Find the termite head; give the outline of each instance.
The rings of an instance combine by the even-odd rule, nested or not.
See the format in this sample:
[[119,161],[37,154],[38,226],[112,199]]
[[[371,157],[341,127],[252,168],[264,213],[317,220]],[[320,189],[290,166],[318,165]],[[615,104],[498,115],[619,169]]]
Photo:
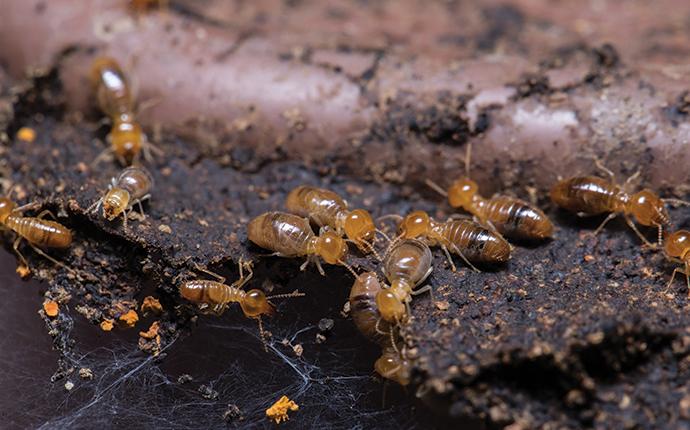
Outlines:
[[128,208],[130,201],[130,195],[128,191],[118,187],[113,187],[108,191],[103,200],[103,216],[110,221],[113,220],[121,214]]
[[368,211],[361,209],[356,209],[349,212],[344,222],[343,229],[347,237],[355,242],[360,248],[365,243],[371,244],[374,241],[376,228],[373,220]]
[[0,197],[0,224],[4,224],[16,206],[14,202],[10,199],[6,197]]
[[338,264],[343,261],[348,249],[345,240],[332,231],[324,231],[318,238],[316,242],[316,252],[326,263],[333,264]]
[[431,229],[431,220],[428,214],[423,211],[414,211],[406,216],[401,222],[399,226],[399,233],[402,238],[409,239],[414,239],[428,234]]
[[684,230],[679,230],[667,236],[664,242],[664,250],[668,257],[684,259],[690,250],[690,231]]
[[410,362],[404,358],[394,349],[389,347],[384,350],[382,355],[375,363],[375,370],[383,377],[394,381],[404,386],[409,384],[410,370]]
[[652,191],[646,189],[636,193],[631,196],[631,200],[629,204],[630,211],[633,215],[638,223],[647,226],[662,226],[670,224],[670,218],[663,201]]
[[376,296],[376,303],[382,318],[386,321],[391,322],[395,322],[402,321],[406,314],[406,306],[399,296],[390,288],[379,291]]
[[264,292],[257,289],[252,289],[246,293],[245,298],[239,303],[246,317],[257,317],[261,315],[273,315],[275,311],[273,307],[269,302]]
[[467,177],[463,177],[455,181],[448,190],[448,199],[451,206],[456,208],[461,207],[464,209],[471,207],[473,199],[478,191],[478,187],[477,183]]
[[129,115],[123,114],[115,119],[110,134],[110,139],[114,153],[119,157],[123,158],[129,165],[140,152],[145,142],[145,136],[139,124]]

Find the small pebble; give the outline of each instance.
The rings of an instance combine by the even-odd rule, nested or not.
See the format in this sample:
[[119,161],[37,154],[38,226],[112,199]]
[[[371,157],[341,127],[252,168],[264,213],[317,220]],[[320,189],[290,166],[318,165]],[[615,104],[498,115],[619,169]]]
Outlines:
[[214,390],[209,386],[206,385],[202,385],[198,388],[198,392],[202,395],[203,398],[210,400],[216,400],[218,397],[219,393],[215,390]]
[[227,408],[222,417],[225,422],[242,421],[244,418],[242,413],[240,409],[237,405],[233,404],[229,404]]
[[93,379],[93,373],[91,369],[87,368],[80,368],[78,373],[81,378],[85,380],[89,380]]
[[185,384],[190,382],[194,379],[193,378],[191,375],[187,374],[183,374],[178,377],[177,382],[179,384]]
[[334,320],[329,318],[323,318],[319,321],[318,326],[318,328],[320,332],[325,333],[329,332],[333,329],[334,325]]

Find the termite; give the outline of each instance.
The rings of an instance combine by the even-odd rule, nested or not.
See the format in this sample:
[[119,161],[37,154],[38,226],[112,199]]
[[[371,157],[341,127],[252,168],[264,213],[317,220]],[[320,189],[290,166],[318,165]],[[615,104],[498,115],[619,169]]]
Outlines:
[[609,175],[610,180],[593,176],[573,177],[559,181],[551,190],[551,199],[557,206],[582,216],[596,215],[610,213],[597,228],[594,232],[596,236],[607,223],[621,214],[628,225],[645,244],[653,248],[657,246],[648,241],[637,228],[631,217],[640,224],[644,226],[654,226],[658,228],[658,245],[662,244],[663,226],[670,225],[670,218],[664,205],[665,201],[687,204],[677,199],[661,199],[652,191],[647,189],[631,194],[626,191],[632,180],[639,176],[640,170],[627,179],[623,186],[616,185],[614,174],[596,159],[596,166]]
[[159,151],[148,140],[136,118],[134,107],[134,100],[130,85],[123,71],[115,60],[109,57],[99,57],[94,62],[91,69],[91,80],[94,86],[99,107],[112,123],[111,130],[107,137],[110,147],[101,153],[93,163],[96,164],[110,154],[114,154],[122,165],[128,165],[136,161],[142,152],[147,161],[151,159],[151,151]]
[[675,268],[668,284],[667,289],[671,286],[675,277],[676,273],[681,273],[685,275],[688,288],[688,294],[690,298],[690,231],[684,230],[678,230],[667,236],[664,242],[664,251],[667,257],[674,261],[683,265],[683,268]]
[[287,196],[285,204],[288,211],[297,215],[307,217],[318,226],[333,228],[340,235],[344,235],[356,244],[361,251],[374,251],[373,244],[377,230],[369,212],[362,209],[349,210],[347,202],[336,193],[330,190],[309,186],[299,186],[291,191]]
[[383,350],[382,356],[375,363],[374,369],[383,377],[397,382],[402,385],[406,385],[409,381],[409,362],[402,355],[396,343],[396,338],[393,325],[383,319],[376,303],[376,295],[382,291],[382,287],[375,273],[367,272],[359,275],[356,279],[351,290],[349,299],[351,314],[357,328],[365,337],[382,346]]
[[296,215],[280,212],[267,212],[251,220],[248,225],[248,237],[250,241],[263,248],[274,251],[273,255],[284,257],[308,257],[300,269],[305,270],[310,261],[315,263],[321,275],[326,275],[320,263],[319,257],[329,264],[338,264],[344,266],[357,278],[357,273],[344,261],[348,251],[345,240],[332,231],[323,231],[319,236],[315,235],[307,219]]
[[[201,311],[221,315],[231,303],[238,303],[246,317],[257,319],[259,326],[260,335],[266,349],[265,337],[261,319],[262,315],[271,316],[276,312],[269,300],[277,298],[299,297],[304,295],[296,291],[289,294],[266,296],[264,292],[258,289],[246,291],[242,289],[246,283],[250,281],[253,276],[252,263],[241,259],[238,263],[239,273],[239,279],[229,285],[225,284],[226,278],[198,266],[195,268],[214,277],[217,281],[199,279],[185,282],[179,286],[180,295],[187,300],[200,306]],[[248,274],[243,274],[246,269]]]
[[121,215],[123,216],[125,229],[127,229],[128,214],[132,210],[134,205],[138,205],[141,214],[144,215],[141,202],[150,198],[150,192],[153,186],[153,179],[151,175],[145,168],[132,166],[124,169],[117,178],[112,178],[111,183],[106,194],[88,208],[86,212],[96,212],[103,206],[103,217],[111,221]]
[[470,219],[464,218],[440,222],[433,219],[425,211],[414,211],[403,218],[399,225],[399,237],[410,239],[421,238],[430,246],[441,246],[454,272],[456,268],[450,255],[449,250],[459,255],[472,269],[477,270],[470,262],[481,263],[503,263],[509,260],[512,246],[499,234]]
[[418,290],[413,289],[426,279],[432,271],[432,254],[427,245],[422,241],[411,239],[404,239],[392,245],[383,260],[383,271],[391,287],[381,290],[376,296],[376,303],[383,319],[393,323],[403,321],[409,312],[409,304],[412,295],[417,295],[432,289],[428,285]]
[[394,381],[404,386],[408,385],[410,376],[411,364],[401,353],[398,349],[392,346],[388,346],[383,349],[382,356],[377,359],[375,363],[375,370],[383,377]]
[[355,280],[351,289],[349,298],[350,310],[354,322],[359,331],[368,339],[380,344],[387,342],[389,338],[392,338],[391,331],[391,326],[388,322],[383,320],[376,304],[376,297],[378,293],[382,291],[382,287],[376,274],[372,272],[366,272],[359,275]]
[[519,240],[543,240],[551,237],[554,229],[553,225],[547,216],[540,209],[525,201],[510,196],[500,195],[487,199],[478,194],[478,184],[470,178],[470,167],[471,145],[468,145],[465,160],[466,176],[455,181],[446,191],[431,180],[425,181],[429,186],[440,194],[448,198],[449,204],[454,208],[461,208],[475,217],[482,223],[490,226],[506,237]]
[[28,267],[27,260],[19,250],[19,245],[22,239],[26,240],[33,250],[55,264],[70,270],[67,266],[42,251],[39,247],[60,248],[68,248],[72,242],[72,233],[68,228],[57,222],[44,219],[45,215],[55,216],[48,210],[44,210],[36,217],[26,217],[21,215],[23,211],[36,206],[35,202],[19,207],[8,197],[0,197],[0,226],[13,231],[18,235],[12,247],[25,267]]

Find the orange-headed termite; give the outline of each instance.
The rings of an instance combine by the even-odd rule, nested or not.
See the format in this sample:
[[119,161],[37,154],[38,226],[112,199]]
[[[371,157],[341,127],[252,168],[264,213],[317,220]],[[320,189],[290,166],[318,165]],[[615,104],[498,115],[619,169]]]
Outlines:
[[363,251],[374,251],[373,244],[377,230],[373,220],[368,211],[361,209],[349,210],[346,201],[333,191],[310,186],[299,186],[291,191],[286,198],[286,207],[289,212],[308,218],[321,227],[331,227],[340,235],[345,235],[351,240]]
[[383,319],[391,323],[404,321],[407,316],[412,295],[417,295],[432,289],[429,285],[418,290],[413,289],[428,277],[432,270],[432,255],[427,245],[423,242],[413,239],[403,239],[393,244],[386,254],[382,263],[385,276],[390,284],[390,288],[384,289],[376,294],[376,303]]
[[652,191],[647,188],[632,194],[626,191],[632,180],[639,176],[640,171],[629,177],[623,186],[616,185],[614,174],[606,168],[597,160],[596,165],[610,176],[609,180],[593,176],[573,177],[559,181],[552,189],[550,194],[552,200],[557,206],[580,215],[588,215],[609,214],[594,232],[596,234],[611,220],[621,214],[629,226],[646,245],[653,247],[657,246],[648,241],[637,228],[631,216],[641,225],[657,227],[658,231],[658,244],[662,244],[663,227],[670,225],[670,218],[663,202],[666,201],[687,204],[682,201],[674,199],[661,199]]
[[332,231],[325,231],[319,236],[315,235],[307,219],[296,215],[280,212],[267,212],[251,220],[248,226],[248,237],[250,241],[263,248],[274,251],[274,255],[285,257],[308,257],[301,269],[305,269],[309,262],[314,262],[321,274],[326,275],[320,263],[319,257],[329,264],[336,264],[343,265],[356,277],[358,276],[345,261],[348,250],[345,240]]
[[72,242],[72,234],[70,230],[61,224],[57,222],[44,219],[44,215],[50,215],[54,217],[50,211],[46,210],[42,212],[36,217],[30,217],[22,216],[23,211],[35,206],[33,203],[19,207],[8,197],[0,197],[0,226],[14,231],[17,235],[13,245],[14,250],[20,259],[24,266],[28,267],[27,261],[18,248],[22,239],[25,239],[34,250],[36,252],[52,262],[71,271],[67,266],[51,257],[38,247],[62,248],[66,248],[70,246]]
[[[245,291],[241,288],[252,279],[253,273],[251,262],[240,260],[238,263],[240,279],[229,285],[225,284],[225,278],[221,276],[197,266],[196,269],[215,277],[217,281],[197,279],[185,282],[179,286],[180,296],[198,305],[202,311],[221,315],[231,303],[238,303],[246,317],[256,319],[259,325],[260,334],[266,350],[265,337],[261,319],[261,315],[272,316],[275,311],[269,299],[304,296],[296,291],[289,294],[266,296],[264,292],[258,289]],[[243,274],[246,269],[248,274]]]
[[447,197],[450,205],[455,208],[461,208],[475,217],[482,223],[493,227],[501,234],[509,238],[521,240],[539,240],[551,237],[553,233],[553,225],[547,216],[540,209],[529,203],[510,196],[500,195],[487,199],[478,194],[478,184],[469,178],[471,145],[468,145],[465,162],[466,176],[455,181],[446,191],[430,180],[426,181],[429,186],[439,193]]
[[143,217],[143,210],[141,202],[150,198],[150,192],[153,186],[153,179],[150,173],[142,167],[136,167],[132,166],[124,169],[117,178],[113,178],[108,190],[105,195],[95,202],[87,210],[87,212],[97,212],[102,205],[104,217],[111,221],[118,217],[119,215],[123,215],[125,230],[127,227],[128,213],[132,210],[134,205],[137,204]]
[[134,99],[130,85],[123,71],[115,60],[109,57],[99,57],[93,63],[91,70],[91,79],[94,86],[99,107],[112,123],[112,128],[107,138],[111,146],[97,157],[93,164],[96,164],[112,152],[121,164],[128,165],[136,161],[142,152],[145,158],[150,159],[152,150],[159,151],[148,140],[136,118],[134,107]]

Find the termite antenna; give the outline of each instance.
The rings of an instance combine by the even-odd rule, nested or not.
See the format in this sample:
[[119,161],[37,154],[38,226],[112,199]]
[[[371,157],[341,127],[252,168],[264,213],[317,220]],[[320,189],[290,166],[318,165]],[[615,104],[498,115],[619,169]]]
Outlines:
[[396,353],[396,354],[400,356],[401,354],[396,344],[395,339],[393,328],[393,326],[390,326],[389,334],[390,334],[391,345],[394,350]]
[[448,197],[448,193],[440,186],[431,180],[430,179],[426,179],[425,181],[426,185],[441,195],[445,197]]
[[16,188],[16,183],[15,183],[10,179],[1,179],[0,181],[2,181],[3,190],[8,190],[4,193],[7,198],[11,198],[12,195]]
[[350,265],[345,262],[341,260],[337,260],[338,264],[339,264],[343,266],[356,278],[359,276]]
[[672,198],[666,198],[661,200],[663,201],[663,202],[668,204],[686,206],[690,206],[690,202],[683,200]]
[[359,241],[357,241],[349,239],[345,239],[345,241],[351,243],[355,244],[359,249],[364,248],[369,252],[373,253],[376,258],[380,261],[381,259],[380,255],[378,253],[373,245],[363,240]]
[[375,228],[375,233],[382,235],[389,243],[391,240],[388,235],[381,230],[377,228],[376,230]]
[[305,293],[302,293],[297,290],[296,290],[291,293],[274,295],[268,296],[267,297],[268,300],[273,299],[283,299],[288,298],[301,297],[305,296]]
[[470,169],[471,151],[472,147],[471,143],[468,143],[467,145],[465,157],[465,173],[467,178],[470,178]]
[[380,317],[376,322],[374,328],[376,333],[380,335],[386,335],[389,334],[380,329],[380,324],[382,320]]
[[258,322],[260,336],[264,349],[265,352],[268,352],[266,337],[262,322],[261,316],[260,315],[256,317],[256,318]]
[[396,219],[398,223],[404,218],[400,215],[398,214],[389,214],[378,217],[375,222],[379,222],[383,220],[390,219]]

